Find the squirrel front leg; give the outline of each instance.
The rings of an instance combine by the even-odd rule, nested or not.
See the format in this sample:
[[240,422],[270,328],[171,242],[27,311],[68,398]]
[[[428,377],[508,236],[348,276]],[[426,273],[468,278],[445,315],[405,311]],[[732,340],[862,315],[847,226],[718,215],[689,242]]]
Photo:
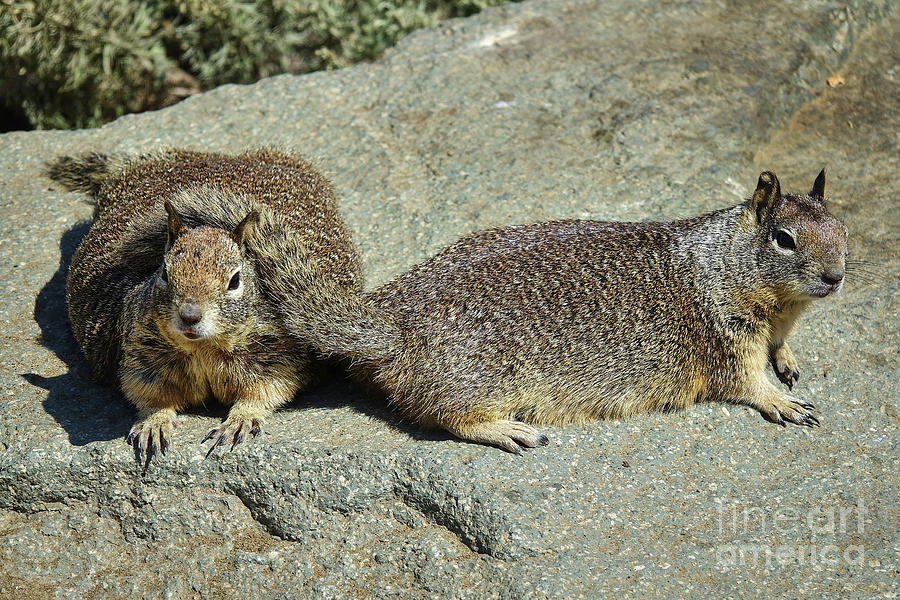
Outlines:
[[143,469],[146,470],[151,460],[158,454],[165,455],[177,424],[176,411],[170,408],[147,408],[139,410],[139,419],[131,429],[126,439],[126,443],[133,446],[136,459],[139,463],[143,462]]
[[138,420],[131,429],[125,441],[134,447],[136,461],[143,462],[145,471],[154,457],[165,454],[169,447],[177,423],[176,412],[204,403],[208,390],[203,386],[198,386],[190,377],[185,368],[184,357],[176,352],[159,352],[160,340],[145,328],[135,328],[132,335],[126,340],[118,372],[121,388],[125,396],[138,409]]
[[784,313],[774,324],[769,346],[769,359],[778,378],[792,390],[793,386],[799,379],[800,375],[797,361],[787,344],[786,339],[794,329],[796,325],[797,317],[806,305],[806,302],[789,305],[785,307]]
[[138,421],[134,424],[126,438],[126,443],[133,446],[136,460],[143,465],[145,471],[154,457],[160,454],[164,455],[168,449],[177,423],[175,412],[192,403],[180,391],[167,384],[154,379],[145,370],[138,368],[127,368],[128,360],[120,373],[121,386],[125,395],[138,410]]
[[262,432],[262,426],[265,420],[277,408],[289,402],[301,386],[297,380],[288,378],[280,379],[274,378],[257,382],[237,391],[236,398],[224,422],[218,427],[211,430],[200,442],[215,440],[207,453],[207,457],[218,447],[230,444],[232,450],[249,436],[256,437]]
[[786,342],[783,340],[779,346],[773,346],[770,353],[771,362],[778,378],[792,390],[793,385],[798,381],[800,375],[797,362]]

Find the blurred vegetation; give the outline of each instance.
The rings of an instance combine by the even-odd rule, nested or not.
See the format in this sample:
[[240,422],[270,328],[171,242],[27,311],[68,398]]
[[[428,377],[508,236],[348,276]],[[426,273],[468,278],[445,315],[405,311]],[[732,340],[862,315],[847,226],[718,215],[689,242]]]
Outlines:
[[147,0],[0,0],[0,110],[3,114],[0,130],[96,127],[123,114],[168,106],[191,94],[226,83],[247,83],[278,73],[298,73],[335,68],[375,58],[409,31],[433,25],[446,18],[470,15],[488,6],[502,4],[509,0]]

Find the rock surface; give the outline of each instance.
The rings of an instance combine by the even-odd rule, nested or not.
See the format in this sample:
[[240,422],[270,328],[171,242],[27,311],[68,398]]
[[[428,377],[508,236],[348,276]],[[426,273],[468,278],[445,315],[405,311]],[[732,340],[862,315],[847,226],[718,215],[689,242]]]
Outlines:
[[[744,3],[536,0],[508,6],[412,35],[379,62],[334,72],[270,78],[251,86],[226,86],[159,112],[126,117],[98,130],[0,135],[0,266],[5,284],[0,299],[2,401],[0,405],[0,598],[424,598],[769,597],[896,598],[900,520],[898,474],[898,370],[900,137],[900,6],[897,2],[770,1],[749,10]],[[260,145],[289,146],[316,160],[333,179],[364,258],[371,288],[467,233],[488,226],[559,218],[670,219],[733,204],[749,196],[762,169],[775,169],[787,190],[806,191],[821,166],[828,166],[831,206],[850,228],[853,257],[870,262],[849,275],[844,295],[813,305],[791,340],[803,373],[796,394],[820,407],[821,429],[777,428],[746,408],[710,403],[678,413],[544,429],[552,443],[519,457],[412,428],[338,375],[269,421],[266,436],[205,460],[199,441],[222,414],[208,411],[185,416],[171,452],[143,476],[123,440],[135,415],[116,392],[94,385],[68,329],[63,292],[66,260],[84,232],[91,208],[76,194],[62,192],[40,175],[43,162],[63,152],[145,150],[160,143],[229,152]]]

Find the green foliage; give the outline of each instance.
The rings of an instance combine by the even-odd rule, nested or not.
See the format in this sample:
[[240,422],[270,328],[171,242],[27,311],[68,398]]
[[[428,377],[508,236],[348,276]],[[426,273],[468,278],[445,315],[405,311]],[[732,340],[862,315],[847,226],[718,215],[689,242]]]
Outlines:
[[339,67],[374,58],[411,30],[431,26],[448,17],[465,16],[507,0],[135,0],[0,0],[0,110],[20,112],[36,129],[97,126],[122,114],[165,106],[190,93],[228,83],[248,83],[276,73],[297,73]]
[[114,1],[76,0],[52,0],[16,1],[0,0],[0,101],[9,107],[18,106],[35,126],[40,128],[89,126],[115,117],[125,112],[144,109],[144,99],[157,85],[168,64],[153,10],[140,4],[130,5]]

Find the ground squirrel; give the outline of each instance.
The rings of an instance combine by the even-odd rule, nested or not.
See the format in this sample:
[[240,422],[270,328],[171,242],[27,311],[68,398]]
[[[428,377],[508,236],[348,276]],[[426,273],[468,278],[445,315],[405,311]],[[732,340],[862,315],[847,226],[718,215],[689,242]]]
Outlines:
[[272,302],[261,291],[248,240],[279,232],[301,242],[308,253],[302,260],[318,265],[323,282],[349,293],[360,293],[362,278],[359,259],[344,223],[337,213],[331,184],[306,161],[278,151],[262,150],[235,156],[172,149],[138,157],[112,158],[97,154],[76,158],[62,157],[49,165],[48,175],[70,188],[90,192],[96,199],[93,225],[74,254],[68,276],[66,295],[73,332],[98,380],[116,383],[139,412],[139,419],[127,437],[139,461],[167,451],[177,412],[213,397],[231,407],[226,421],[203,440],[214,439],[212,448],[258,435],[264,418],[312,381],[311,349],[284,331]]
[[546,437],[526,423],[562,424],[596,418],[617,418],[649,411],[681,409],[695,402],[717,400],[752,406],[777,424],[819,425],[810,405],[779,390],[764,375],[768,361],[788,388],[799,378],[798,366],[785,340],[809,301],[841,291],[847,250],[846,229],[825,207],[825,172],[821,172],[808,195],[783,195],[774,173],[762,172],[753,198],[737,206],[674,222],[618,223],[570,220],[493,229],[470,235],[364,298],[333,288],[307,293],[317,279],[314,266],[285,271],[273,257],[303,253],[303,248],[284,237],[270,239],[258,266],[271,292],[280,299],[287,328],[321,351],[351,358],[358,373],[379,386],[402,413],[423,426],[441,427],[463,439],[495,445],[512,452],[546,443]]

